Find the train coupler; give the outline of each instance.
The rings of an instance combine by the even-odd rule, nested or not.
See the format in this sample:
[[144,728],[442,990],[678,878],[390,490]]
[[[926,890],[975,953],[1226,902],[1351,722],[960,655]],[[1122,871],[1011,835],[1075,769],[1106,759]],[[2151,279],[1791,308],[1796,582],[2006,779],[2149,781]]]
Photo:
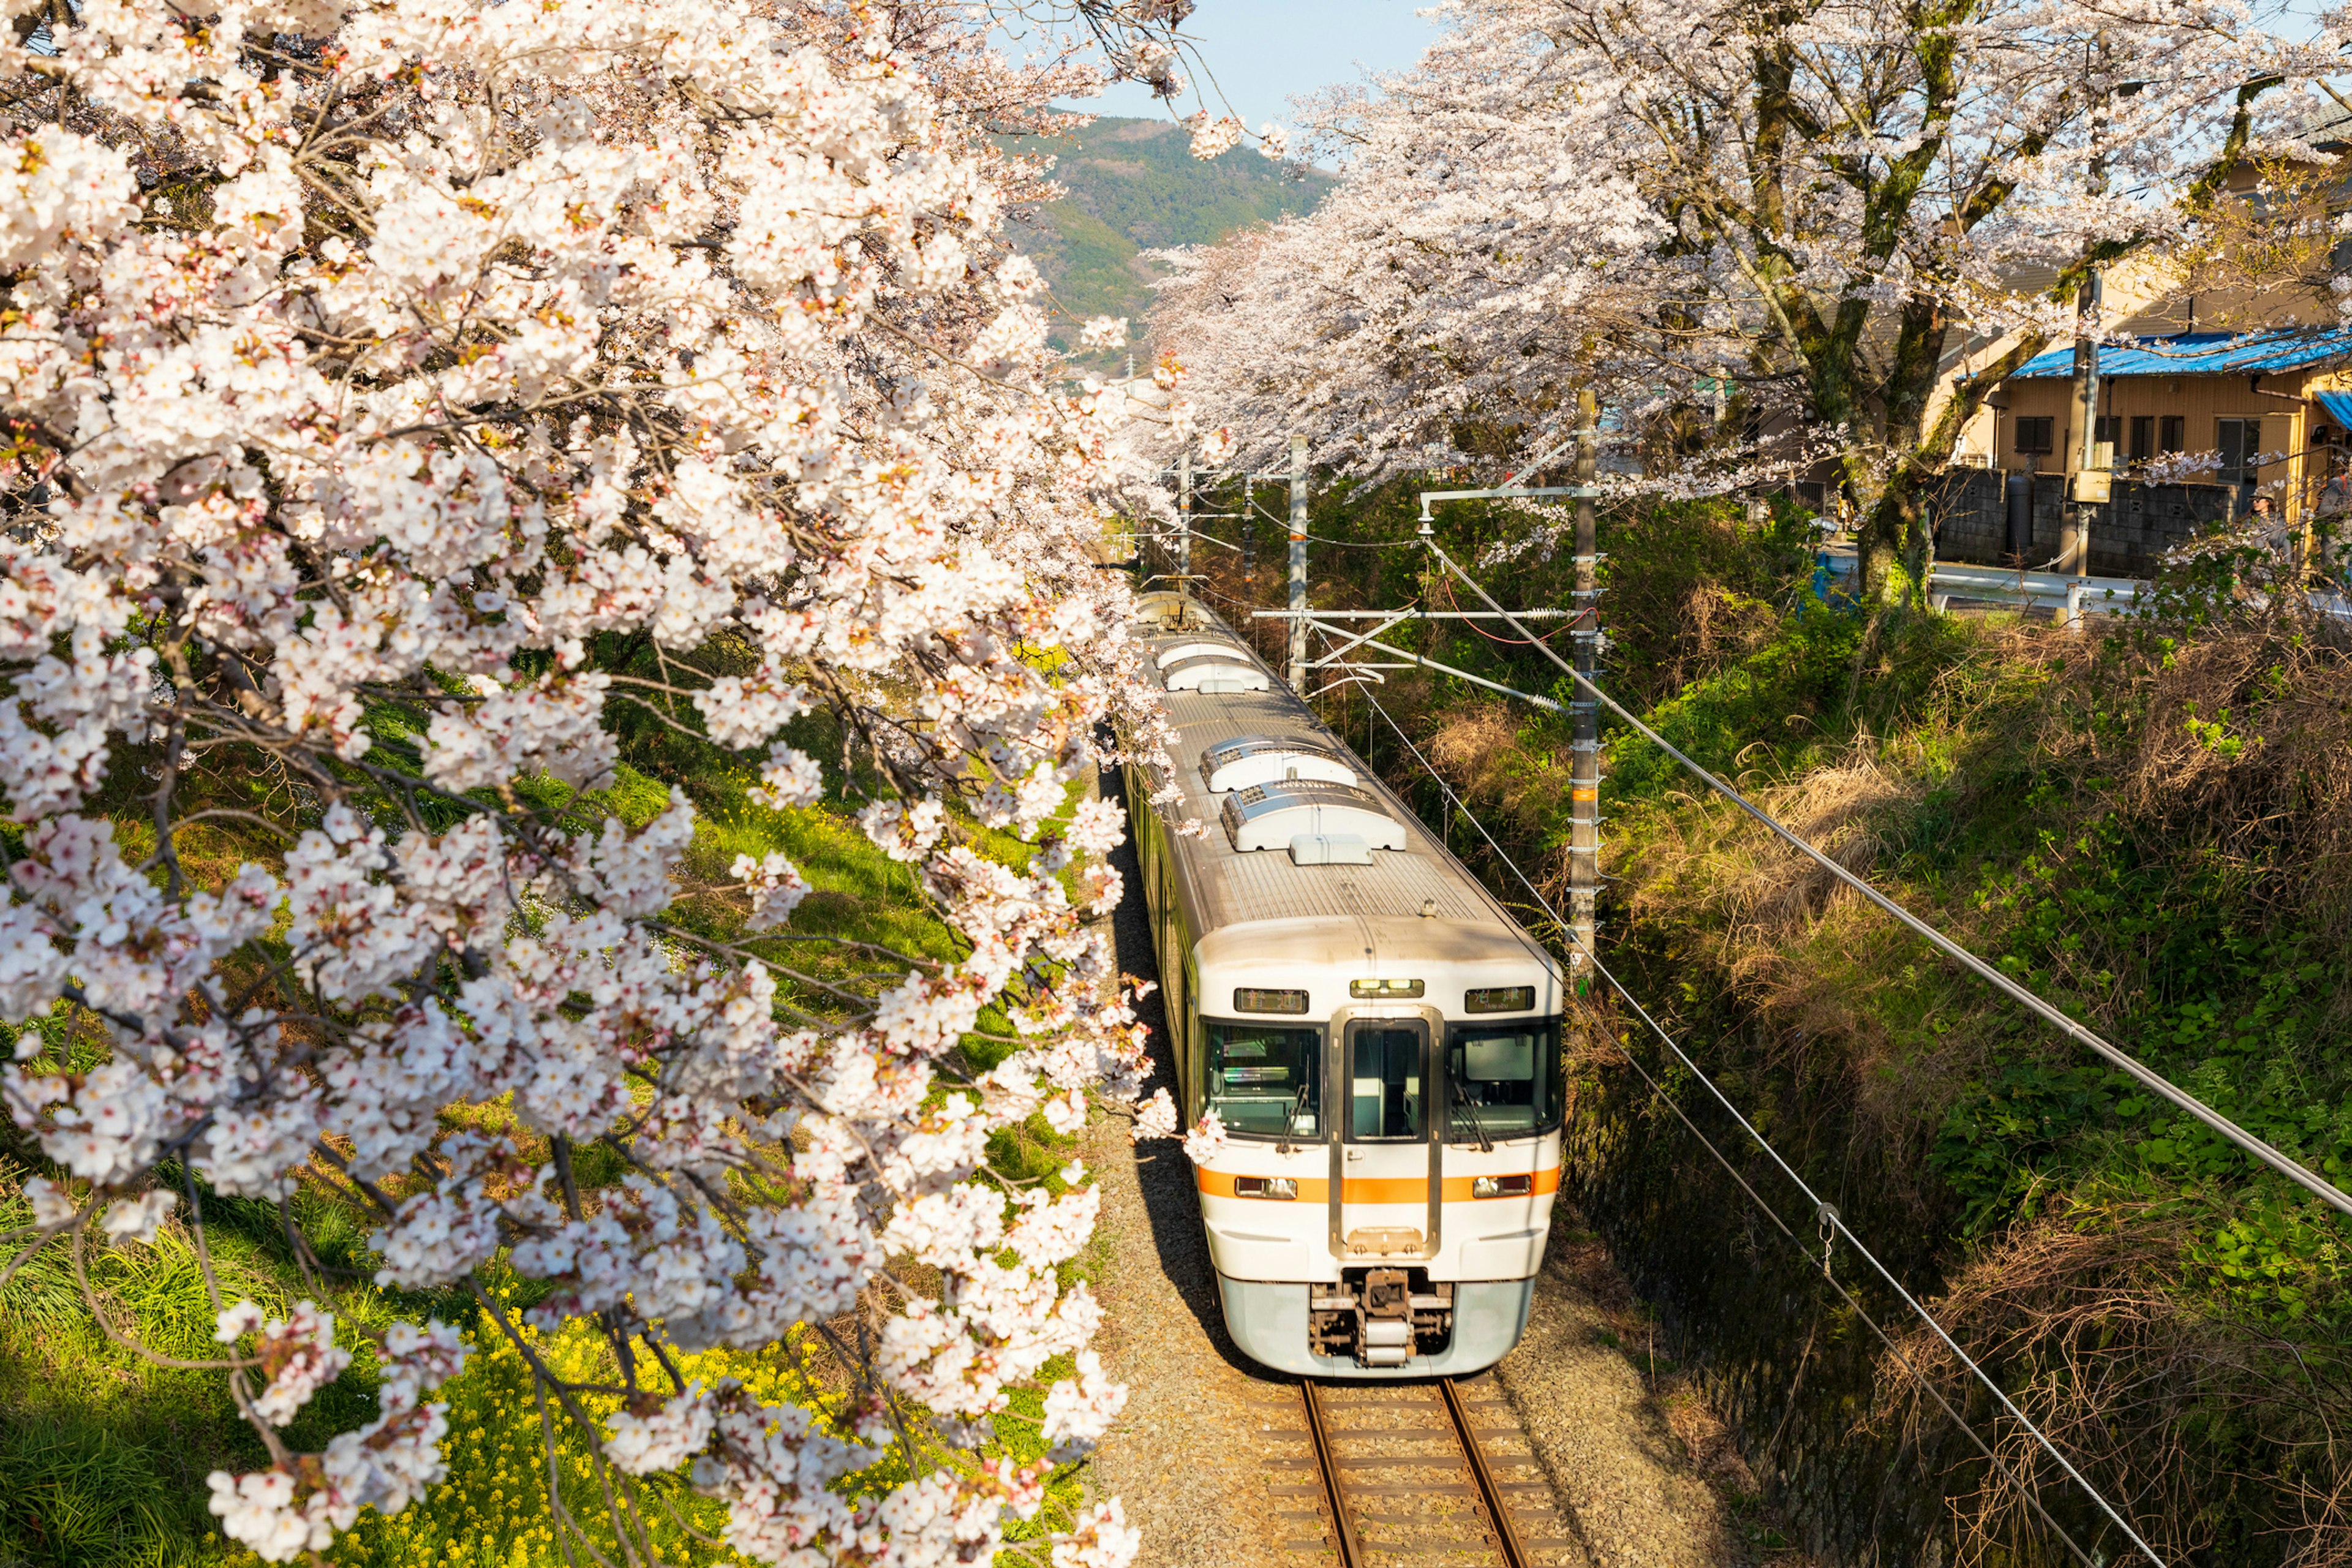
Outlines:
[[1309,1347],[1317,1355],[1349,1358],[1365,1367],[1402,1367],[1415,1357],[1439,1354],[1450,1344],[1454,1313],[1454,1285],[1450,1282],[1431,1283],[1424,1269],[1373,1268],[1344,1270],[1340,1282],[1309,1285]]

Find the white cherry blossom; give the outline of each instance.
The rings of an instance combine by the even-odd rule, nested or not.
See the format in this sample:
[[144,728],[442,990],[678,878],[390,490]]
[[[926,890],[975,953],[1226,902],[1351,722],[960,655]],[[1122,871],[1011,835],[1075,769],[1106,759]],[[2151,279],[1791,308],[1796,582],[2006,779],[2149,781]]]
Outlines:
[[[109,1207],[102,1226],[109,1238],[152,1245],[161,1224],[170,1215],[177,1202],[177,1194],[159,1190],[138,1197],[121,1200]],[[40,1202],[36,1201],[37,1220],[42,1212]],[[53,1219],[57,1216],[53,1205],[47,1211]]]
[[[1173,90],[1181,3],[1086,0],[1093,50],[1008,62],[979,13],[746,0],[271,0],[205,14],[95,0],[52,20],[34,94],[0,111],[0,814],[13,827],[0,928],[0,1018],[73,1017],[73,1058],[28,1027],[0,1077],[7,1113],[57,1169],[26,1188],[44,1247],[205,1230],[154,1179],[165,1161],[222,1194],[278,1201],[319,1180],[372,1215],[378,1284],[470,1289],[495,1258],[545,1288],[533,1325],[590,1324],[613,1364],[578,1385],[541,1365],[537,1394],[588,1426],[581,1389],[629,1386],[579,1452],[627,1474],[693,1468],[740,1552],[793,1564],[972,1562],[1039,1506],[1052,1465],[996,1458],[987,1425],[1040,1389],[1061,1452],[1096,1441],[1119,1398],[1087,1351],[1101,1309],[1060,1275],[1095,1223],[1092,1185],[1016,1202],[987,1168],[991,1137],[1034,1113],[1075,1130],[1097,1085],[1132,1099],[1145,1065],[1141,1030],[1092,910],[1118,898],[1118,809],[1069,797],[1100,765],[1103,726],[1160,736],[1123,580],[1094,565],[1102,523],[1148,474],[1123,390],[1066,384],[1034,265],[1010,248],[1005,214],[1051,194],[1044,166],[997,143],[1121,72]],[[269,1563],[329,1550],[364,1510],[399,1510],[442,1476],[447,1411],[429,1397],[464,1362],[463,1341],[441,1323],[384,1330],[376,1416],[300,1454],[282,1433],[351,1363],[332,1313],[306,1300],[275,1320],[249,1300],[219,1308],[216,1336],[269,1465],[209,1479],[222,1530]],[[844,808],[947,934],[934,954],[855,950],[848,973],[807,962],[804,865],[702,816],[696,777],[648,797],[625,738],[652,730],[730,773],[764,814]],[[841,1412],[667,1382],[672,1351],[750,1351],[868,1309],[881,1320]],[[895,1412],[963,1449],[855,1504],[829,1489],[880,1455]],[[1097,1568],[1132,1557],[1133,1532],[1097,1510],[1050,1549]],[[915,1252],[938,1281],[935,1299],[902,1301],[886,1261]],[[1013,1035],[982,1072],[959,1049],[999,1016]],[[979,848],[1001,832],[1029,841],[1006,865]],[[583,1182],[590,1149],[623,1179]]]
[[1175,1137],[1178,1130],[1178,1111],[1166,1088],[1162,1086],[1139,1106],[1132,1126],[1132,1137],[1135,1142]]
[[[1497,479],[1548,453],[1561,471],[1580,388],[1598,395],[1613,493],[1718,494],[1830,474],[1862,513],[1863,576],[1874,585],[1893,552],[1924,549],[1925,513],[1962,430],[2014,369],[2055,342],[2113,333],[2162,294],[2177,255],[2213,242],[2217,202],[2271,160],[2317,169],[2352,16],[2240,5],[2189,16],[2175,7],[2021,3],[1934,14],[1843,1],[1763,11],[1734,0],[1447,0],[1431,9],[1438,30],[1414,68],[1302,102],[1301,152],[1339,165],[1339,179],[1312,212],[1160,258],[1174,265],[1153,318],[1155,346],[1187,366],[1192,426],[1230,427],[1239,467],[1277,467],[1294,433],[1308,435],[1318,460],[1369,477],[1454,468]],[[1198,152],[1239,132],[1202,113],[1191,121]],[[1172,459],[1189,437],[1174,407],[1160,443]],[[2084,306],[2095,268],[2107,276],[2105,306]],[[1497,429],[1517,435],[1513,459],[1494,461]]]
[[1219,1157],[1229,1145],[1230,1141],[1221,1117],[1213,1110],[1208,1110],[1183,1138],[1182,1147],[1186,1156],[1197,1165]]

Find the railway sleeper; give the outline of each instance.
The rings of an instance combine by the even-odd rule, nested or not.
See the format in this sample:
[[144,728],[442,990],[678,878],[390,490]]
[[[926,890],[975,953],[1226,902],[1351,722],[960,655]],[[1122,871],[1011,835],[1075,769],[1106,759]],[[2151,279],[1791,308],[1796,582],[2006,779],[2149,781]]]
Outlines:
[[1318,1355],[1351,1357],[1361,1366],[1402,1366],[1414,1357],[1439,1354],[1449,1346],[1454,1324],[1454,1284],[1430,1281],[1424,1268],[1369,1268],[1343,1269],[1339,1283],[1309,1285],[1309,1346]]

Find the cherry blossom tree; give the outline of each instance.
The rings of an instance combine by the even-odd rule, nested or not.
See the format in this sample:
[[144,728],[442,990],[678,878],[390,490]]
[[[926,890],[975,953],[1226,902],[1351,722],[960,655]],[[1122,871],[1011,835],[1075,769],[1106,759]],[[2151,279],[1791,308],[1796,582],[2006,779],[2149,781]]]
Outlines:
[[[1570,0],[1449,0],[1444,32],[1414,69],[1364,91],[1326,93],[1307,117],[1316,148],[1344,164],[1343,182],[1315,213],[1176,260],[1157,335],[1187,365],[1202,424],[1233,427],[1255,461],[1296,427],[1361,471],[1464,462],[1498,424],[1548,445],[1580,384],[1598,389],[1625,433],[1678,426],[1734,447],[1780,427],[1833,440],[1837,482],[1864,514],[1865,575],[1877,584],[1896,550],[1920,540],[1922,499],[1968,418],[2014,369],[2054,341],[2114,324],[2082,304],[2095,270],[2147,248],[2187,244],[2211,217],[2230,171],[2250,156],[2305,154],[2319,84],[2339,69],[2345,19],[2330,11],[2315,29],[2247,5],[2075,5],[2049,0],[1811,0],[1769,5]],[[1983,351],[1955,396],[1937,401],[1938,374],[1964,345]]]
[[[1099,1309],[1057,1271],[1086,1243],[1097,1199],[1078,1166],[1051,1194],[990,1165],[990,1134],[1036,1113],[1072,1130],[1090,1085],[1136,1090],[1141,1036],[1091,910],[1118,898],[1116,805],[1070,800],[1107,716],[1140,708],[1123,581],[1090,564],[1104,500],[1126,481],[1123,402],[1097,385],[1057,391],[1036,270],[1001,234],[1004,207],[1045,189],[990,133],[1051,127],[1049,105],[1153,54],[1183,7],[1092,0],[1068,12],[1095,37],[1013,65],[970,7],[802,0],[230,0],[202,15],[142,0],[14,5],[0,194],[1,802],[12,825],[0,924],[0,1017],[28,1026],[1,1082],[9,1111],[53,1163],[0,1268],[185,1223],[203,1258],[205,1196],[278,1201],[317,1181],[374,1215],[379,1284],[467,1290],[627,1496],[631,1478],[679,1468],[727,1505],[730,1546],[774,1563],[986,1561],[1009,1521],[1035,1513],[1050,1466],[1098,1440],[1124,1397],[1088,1349]],[[467,1352],[447,1324],[398,1324],[380,1338],[378,1416],[315,1454],[290,1451],[279,1430],[352,1362],[333,1314],[307,1300],[281,1320],[217,1292],[219,1369],[273,1463],[211,1482],[226,1531],[275,1563],[325,1546],[366,1507],[396,1511],[440,1477],[446,1408],[431,1397]],[[734,862],[742,934],[722,941],[674,917],[697,812],[683,791],[637,828],[599,805],[625,714],[742,754],[779,812],[862,790],[860,822],[961,939],[950,962],[861,947],[862,985],[803,961],[801,870],[780,852]],[[681,1352],[824,1343],[850,1378],[846,1405],[804,1408],[680,1376]],[[595,1386],[558,1375],[478,1277],[495,1258],[544,1288],[532,1325],[589,1324],[610,1364]],[[1113,1568],[1136,1546],[1114,1500],[1092,1506],[1050,1549],[1063,1568]],[[983,1451],[1019,1388],[1043,1389],[1045,1462],[1016,1464]],[[184,850],[200,826],[283,837],[282,850],[208,879]],[[239,773],[278,779],[300,811],[271,817],[207,794],[200,780]],[[910,1479],[862,1502],[833,1487],[900,1444]],[[507,1131],[446,1132],[441,1111],[511,1098]],[[627,1171],[620,1186],[583,1194],[575,1163],[591,1144]],[[988,1016],[1011,1035],[986,1072],[959,1049]],[[1033,843],[1017,867],[978,851],[974,823]],[[793,740],[816,722],[842,749],[830,766]]]

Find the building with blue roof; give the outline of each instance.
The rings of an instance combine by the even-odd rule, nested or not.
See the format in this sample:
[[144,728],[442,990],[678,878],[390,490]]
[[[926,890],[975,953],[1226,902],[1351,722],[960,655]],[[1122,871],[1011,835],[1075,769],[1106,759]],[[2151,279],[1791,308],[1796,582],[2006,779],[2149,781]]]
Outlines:
[[[2335,458],[2352,422],[2352,327],[2275,327],[2244,332],[2193,331],[2102,346],[2097,352],[2101,424],[2096,438],[2110,444],[2117,473],[2173,454],[2210,454],[2219,482],[2275,496],[2282,510],[2299,510],[2307,478],[2323,477],[2326,463],[2305,462],[2320,447],[2322,459]],[[2074,350],[2070,344],[2047,351],[2023,365],[1994,400],[2000,425],[1992,443],[1998,466],[2014,472],[2065,471]]]
[[[2115,479],[2111,501],[2092,510],[2092,571],[2148,576],[2165,552],[2200,531],[2245,517],[2267,498],[2267,510],[2289,526],[2345,509],[2352,459],[2352,327],[2282,323],[2241,331],[2179,331],[2100,346],[2097,441]],[[1985,468],[1954,475],[1937,547],[1946,557],[2034,565],[2055,550],[2076,443],[2074,417],[2074,345],[2066,342],[2036,356],[2011,374],[1973,422],[1967,442]]]

